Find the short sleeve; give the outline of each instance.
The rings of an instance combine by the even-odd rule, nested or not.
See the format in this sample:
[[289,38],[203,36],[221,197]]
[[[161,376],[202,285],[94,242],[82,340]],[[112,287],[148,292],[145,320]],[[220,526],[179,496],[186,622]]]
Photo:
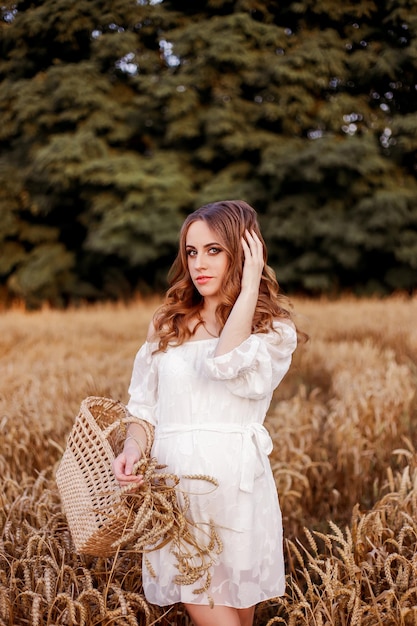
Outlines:
[[206,375],[212,379],[225,381],[228,388],[234,395],[252,399],[260,399],[272,394],[273,390],[278,386],[290,367],[292,356],[297,344],[296,330],[288,324],[276,321],[273,329],[267,333],[261,333],[253,334],[240,345],[224,355],[208,358],[205,365]]
[[154,350],[158,347],[156,343],[146,342],[140,349],[135,358],[131,380],[128,392],[130,397],[127,407],[128,411],[134,416],[146,421],[155,426],[157,421],[156,416],[157,397],[158,387],[158,359],[159,353],[153,354]]

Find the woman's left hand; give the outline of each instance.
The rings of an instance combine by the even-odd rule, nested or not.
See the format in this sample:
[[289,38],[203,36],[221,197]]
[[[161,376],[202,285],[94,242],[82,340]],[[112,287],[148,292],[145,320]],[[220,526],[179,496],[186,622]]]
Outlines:
[[245,291],[250,293],[254,293],[258,294],[260,282],[264,266],[263,246],[262,243],[254,231],[250,232],[246,229],[245,233],[245,237],[242,237],[242,245],[244,252],[244,262],[241,286],[241,292]]

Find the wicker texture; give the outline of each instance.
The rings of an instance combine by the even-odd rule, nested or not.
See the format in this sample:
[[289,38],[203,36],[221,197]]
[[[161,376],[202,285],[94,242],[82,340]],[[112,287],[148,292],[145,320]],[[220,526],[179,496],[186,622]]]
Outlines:
[[112,464],[115,457],[122,451],[128,423],[140,423],[147,435],[147,448],[144,452],[145,456],[149,456],[153,438],[153,428],[148,424],[130,415],[122,403],[108,398],[96,397],[87,397],[82,403],[67,442],[67,446],[56,474],[56,479],[62,502],[76,550],[80,553],[105,557],[114,554],[122,536],[131,526],[134,516],[134,511],[119,486],[113,473]]

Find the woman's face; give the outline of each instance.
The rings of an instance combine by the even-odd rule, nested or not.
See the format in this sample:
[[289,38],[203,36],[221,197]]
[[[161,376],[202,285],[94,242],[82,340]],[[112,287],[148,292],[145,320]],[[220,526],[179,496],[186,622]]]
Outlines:
[[203,298],[218,299],[220,290],[225,278],[229,264],[229,260],[222,241],[219,238],[208,226],[204,220],[197,220],[191,224],[187,232],[186,239],[186,249],[188,268],[193,284]]

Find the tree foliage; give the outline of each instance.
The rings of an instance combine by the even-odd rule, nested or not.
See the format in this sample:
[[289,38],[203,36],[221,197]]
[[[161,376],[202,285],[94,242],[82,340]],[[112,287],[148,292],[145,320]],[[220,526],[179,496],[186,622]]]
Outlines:
[[269,247],[270,261],[286,289],[316,293],[352,289],[365,292],[415,288],[417,283],[417,115],[415,78],[417,67],[417,22],[414,0],[313,1],[203,0],[197,3],[169,0],[103,0],[45,0],[41,3],[20,0],[0,6],[0,247],[0,276],[4,297],[20,296],[33,306],[46,299],[58,304],[79,298],[118,297],[137,289],[160,287],[175,252],[179,226],[186,213],[209,200],[240,197],[252,203],[259,213]]

